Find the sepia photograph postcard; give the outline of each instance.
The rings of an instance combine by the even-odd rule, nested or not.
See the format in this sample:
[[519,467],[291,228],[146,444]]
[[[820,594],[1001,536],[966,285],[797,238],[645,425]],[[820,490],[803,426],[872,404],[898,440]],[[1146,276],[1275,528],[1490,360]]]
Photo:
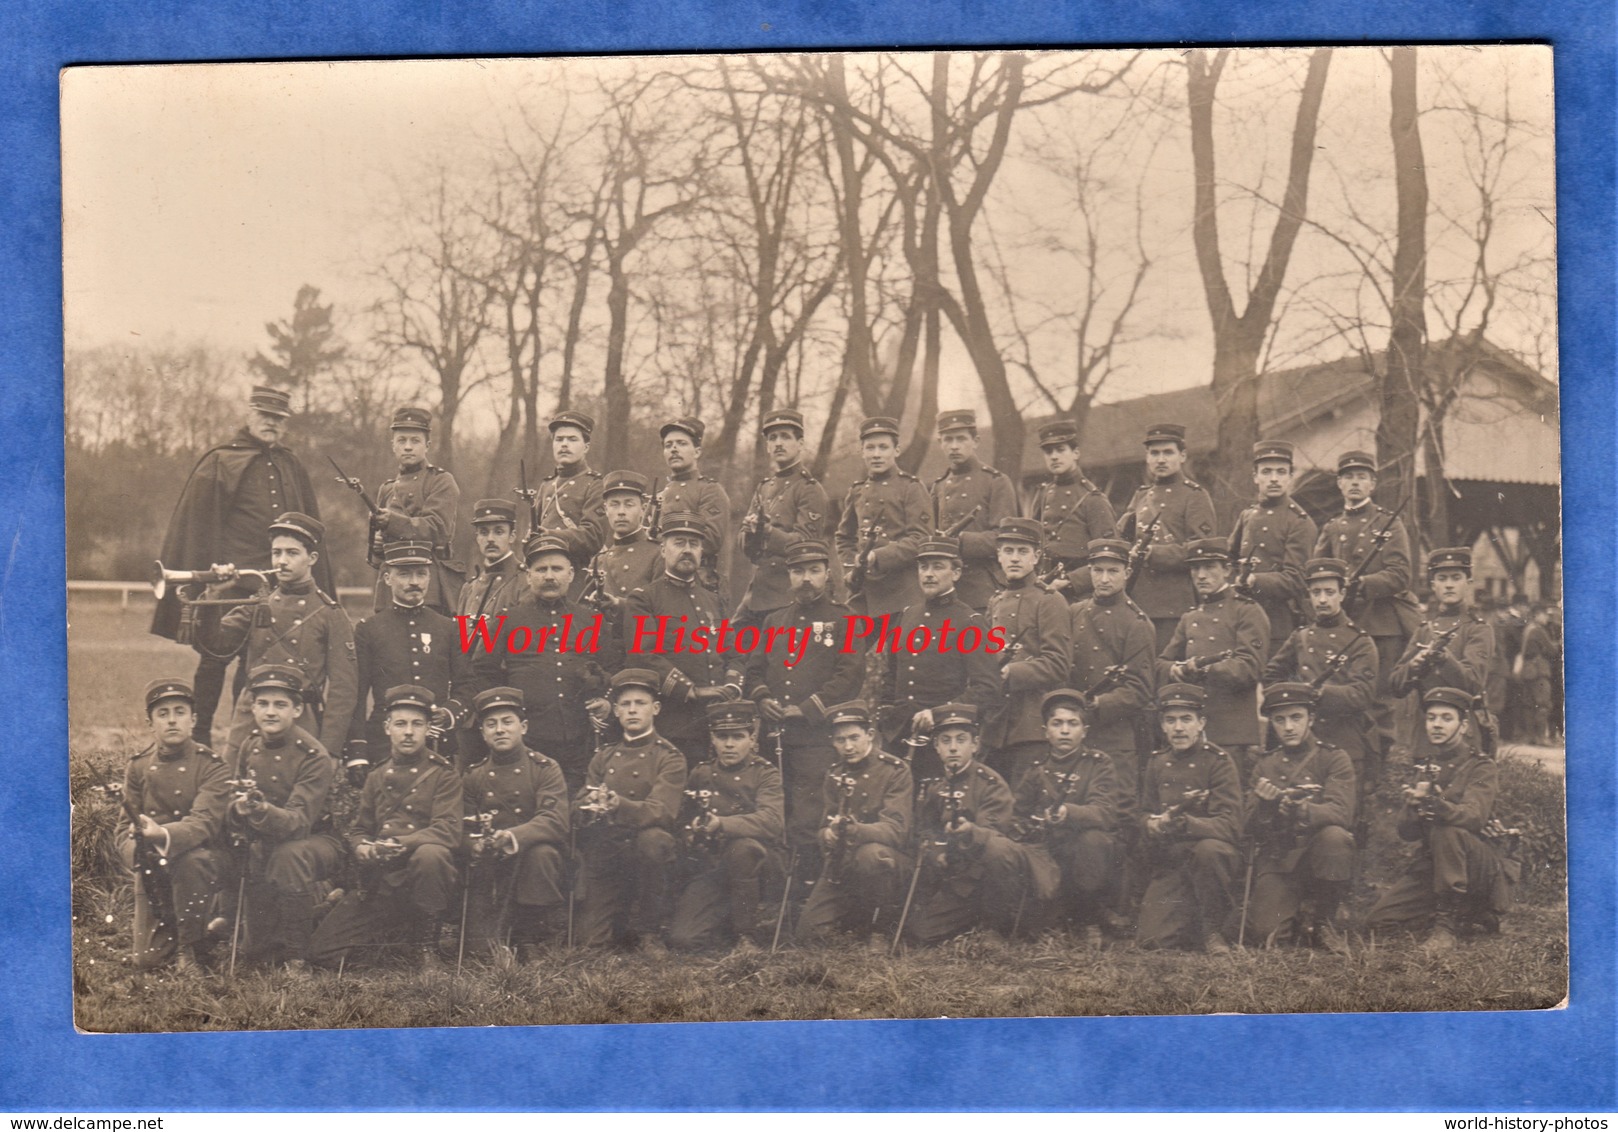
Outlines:
[[68,751],[74,1025],[86,1033],[1071,1016],[1559,1011],[1570,1003],[1554,49],[1527,45],[891,51],[66,67],[61,77]]

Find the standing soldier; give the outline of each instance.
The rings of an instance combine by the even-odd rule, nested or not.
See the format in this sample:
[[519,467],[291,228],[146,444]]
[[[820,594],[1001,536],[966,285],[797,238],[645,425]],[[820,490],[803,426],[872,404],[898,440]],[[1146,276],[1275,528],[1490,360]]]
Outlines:
[[1376,458],[1365,451],[1344,452],[1338,459],[1337,484],[1344,502],[1343,512],[1324,523],[1317,539],[1313,556],[1337,558],[1349,564],[1351,574],[1358,574],[1347,593],[1343,609],[1351,621],[1370,635],[1378,653],[1376,720],[1379,747],[1384,758],[1395,734],[1389,695],[1389,679],[1409,637],[1421,619],[1409,589],[1412,579],[1411,552],[1408,532],[1396,514],[1375,503],[1372,497],[1378,483]]
[[1014,779],[1026,763],[1046,746],[1039,702],[1047,691],[1068,682],[1071,624],[1068,604],[1036,579],[1034,573],[1040,557],[1041,526],[1035,519],[1002,518],[995,532],[999,566],[1007,586],[993,596],[987,620],[991,626],[1003,626],[1008,646],[998,657],[1002,702],[986,715],[983,731],[984,761],[1004,777]]
[[663,571],[659,545],[646,528],[646,507],[650,492],[650,481],[642,474],[627,469],[608,473],[603,480],[603,498],[610,537],[591,563],[592,587],[598,595],[596,601],[621,647],[622,637],[622,612],[625,598],[634,589],[648,585]]
[[[435,694],[435,740],[450,736],[463,707],[455,695],[465,697],[471,676],[471,657],[462,651],[457,623],[425,605],[425,596],[432,582],[433,548],[425,543],[404,541],[388,544],[383,553],[382,581],[392,596],[392,606],[360,621],[353,631],[358,673],[358,695],[348,736],[345,767],[350,769],[369,764],[371,751],[380,753],[387,745],[383,730],[387,690],[405,683],[427,687]],[[368,697],[372,708],[367,718],[366,707]],[[453,759],[455,751],[440,752]]]
[[473,908],[471,937],[503,952],[507,935],[520,961],[531,961],[534,949],[562,933],[563,882],[570,823],[569,792],[560,766],[548,756],[526,748],[524,740],[529,730],[523,693],[514,687],[494,687],[479,694],[473,703],[488,758],[468,770],[462,782],[467,821],[476,821],[468,883]]
[[[243,569],[268,570],[271,562],[263,531],[281,514],[291,511],[319,517],[318,501],[308,475],[295,453],[281,444],[291,413],[289,393],[267,386],[254,386],[249,399],[247,422],[230,440],[205,452],[189,476],[177,502],[161,549],[161,561],[172,570],[205,570],[216,564],[231,564]],[[212,724],[233,655],[212,653],[202,642],[213,633],[218,616],[207,606],[193,611],[205,619],[201,627],[186,625],[176,590],[158,600],[150,632],[197,648],[200,657],[194,679],[196,740],[210,743]],[[321,590],[335,594],[329,562],[317,562],[314,577]],[[246,598],[251,587],[237,585],[229,592]],[[245,677],[245,667],[238,673],[238,683]]]
[[[1469,605],[1471,572],[1471,550],[1463,546],[1431,550],[1427,560],[1427,574],[1432,593],[1430,615],[1423,621],[1389,676],[1389,691],[1395,696],[1417,696],[1434,687],[1459,688],[1477,697],[1483,694],[1495,644],[1494,629]],[[1424,735],[1417,734],[1415,745],[1418,763],[1426,760],[1431,751]]]
[[931,485],[936,531],[960,538],[963,572],[958,588],[962,600],[980,613],[987,611],[992,596],[1003,580],[999,574],[996,535],[1002,519],[1019,515],[1018,495],[1010,478],[977,460],[978,438],[976,415],[969,409],[940,412],[937,422],[938,440],[947,460],[947,468]]
[[697,765],[687,778],[684,832],[695,872],[676,901],[669,944],[683,951],[710,946],[726,933],[742,952],[756,950],[760,933],[770,928],[760,921],[764,883],[782,872],[782,848],[785,830],[781,776],[776,767],[758,754],[758,709],[750,700],[710,705],[707,712],[714,757]]
[[1312,724],[1313,734],[1322,742],[1347,751],[1363,795],[1368,796],[1379,774],[1381,753],[1371,720],[1377,676],[1376,648],[1367,634],[1349,622],[1342,612],[1348,566],[1339,559],[1310,559],[1305,568],[1305,584],[1314,622],[1294,631],[1270,660],[1263,675],[1266,685],[1280,681],[1304,682],[1316,690]]
[[1294,446],[1286,441],[1266,440],[1253,445],[1254,481],[1258,491],[1257,501],[1240,512],[1230,538],[1230,551],[1237,587],[1260,603],[1270,623],[1272,649],[1279,647],[1302,619],[1294,613],[1303,607],[1303,568],[1317,541],[1317,525],[1290,495],[1294,474]]
[[1194,683],[1206,687],[1206,724],[1209,740],[1225,750],[1245,772],[1262,740],[1257,715],[1257,688],[1268,652],[1269,626],[1262,607],[1230,585],[1230,563],[1225,539],[1197,539],[1186,548],[1185,558],[1199,602],[1195,608],[1183,615],[1167,647],[1159,655],[1158,673],[1159,683]]
[[1513,676],[1521,689],[1521,697],[1526,715],[1527,739],[1530,743],[1547,744],[1553,741],[1552,710],[1554,697],[1552,679],[1560,664],[1560,648],[1550,631],[1551,609],[1545,605],[1537,603],[1533,608],[1530,621],[1523,633],[1522,646]]
[[245,906],[237,908],[248,951],[273,961],[278,953],[288,972],[303,973],[312,930],[317,884],[334,876],[344,859],[344,848],[332,830],[326,804],[336,773],[335,762],[325,749],[297,723],[303,716],[302,677],[296,667],[264,664],[250,673],[248,687],[256,729],[238,753],[233,767],[234,795],[226,815],[226,828],[245,851],[237,863],[247,878]]
[[663,709],[658,732],[694,761],[707,746],[706,704],[741,698],[740,672],[727,671],[725,658],[715,648],[699,652],[672,650],[659,633],[665,617],[669,633],[679,628],[716,627],[722,619],[717,597],[698,581],[706,529],[697,517],[683,512],[663,515],[660,537],[663,570],[653,582],[630,593],[625,601],[624,624],[630,655],[640,658],[661,677],[657,690]]
[[558,413],[549,423],[554,469],[530,498],[530,535],[541,532],[563,539],[576,573],[567,597],[576,601],[585,589],[587,568],[605,540],[607,527],[602,496],[602,476],[588,465],[587,455],[596,422],[590,415],[572,410]]
[[1296,944],[1310,944],[1347,955],[1348,945],[1333,923],[1337,910],[1348,891],[1352,874],[1357,789],[1353,766],[1345,751],[1314,736],[1313,726],[1317,692],[1307,683],[1279,683],[1265,689],[1263,708],[1279,744],[1260,760],[1247,801],[1251,888],[1242,937],[1263,945],[1289,933]]
[[621,741],[603,747],[591,760],[583,789],[574,798],[574,815],[582,857],[580,922],[577,939],[584,946],[608,946],[636,939],[643,950],[656,955],[665,950],[662,938],[671,911],[673,875],[678,852],[673,832],[687,780],[687,763],[680,751],[653,728],[660,709],[657,692],[665,680],[659,673],[644,669],[625,669],[612,677],[613,710],[624,735]]
[[212,844],[219,831],[229,797],[229,773],[218,755],[192,738],[194,721],[192,690],[184,681],[165,677],[148,685],[144,698],[154,742],[129,760],[120,794],[130,826],[120,832],[120,859],[135,876],[134,965],[145,970],[175,961],[180,971],[199,970],[210,905],[218,888],[219,867]]
[[1157,703],[1166,746],[1155,755],[1147,769],[1143,802],[1145,843],[1151,878],[1141,903],[1135,938],[1141,948],[1193,947],[1198,941],[1208,954],[1227,954],[1231,951],[1223,929],[1233,910],[1232,891],[1242,859],[1236,847],[1241,832],[1243,801],[1237,769],[1229,756],[1205,738],[1207,696],[1200,687],[1172,683],[1159,689]]
[[839,760],[826,777],[824,789],[824,823],[820,832],[822,871],[798,921],[796,939],[812,940],[839,929],[868,934],[871,947],[884,950],[899,912],[901,873],[910,866],[906,854],[912,819],[914,790],[910,769],[904,761],[876,748],[874,723],[866,703],[856,700],[830,707],[827,714]]
[[[343,749],[357,701],[357,665],[352,626],[337,600],[317,587],[312,572],[319,562],[324,525],[309,515],[287,512],[271,523],[268,530],[275,584],[265,604],[243,604],[227,612],[218,625],[216,642],[229,652],[244,647],[248,671],[262,664],[290,664],[303,674],[303,700],[311,715],[311,728],[327,751]],[[249,699],[245,690],[238,701],[223,756],[231,763],[252,725]]]
[[[883,734],[890,747],[911,738],[919,749],[918,775],[925,777],[936,772],[937,762],[924,738],[935,727],[932,709],[944,703],[965,702],[984,710],[999,706],[1001,683],[998,659],[985,646],[971,651],[958,647],[962,631],[975,628],[986,643],[990,626],[985,618],[960,601],[955,589],[961,572],[958,544],[955,539],[935,539],[922,545],[914,563],[923,597],[903,610],[897,618],[906,641],[917,628],[927,628],[932,644],[918,654],[903,648],[883,653],[884,673]],[[947,622],[954,634],[952,646],[940,647]]]
[[1016,822],[1024,834],[1032,898],[1023,923],[1029,935],[1036,935],[1049,922],[1070,922],[1080,929],[1084,943],[1093,947],[1102,944],[1099,922],[1105,913],[1106,895],[1114,882],[1118,853],[1117,831],[1124,816],[1111,756],[1085,743],[1092,708],[1085,692],[1064,687],[1045,694],[1041,702],[1046,740],[1045,751],[1025,768],[1013,786]]
[[1433,762],[1419,765],[1420,781],[1406,788],[1396,827],[1402,840],[1420,843],[1420,852],[1397,883],[1380,898],[1367,916],[1366,927],[1372,930],[1402,925],[1433,916],[1432,928],[1424,946],[1429,953],[1440,954],[1453,950],[1462,924],[1473,923],[1488,932],[1498,932],[1500,916],[1510,909],[1512,877],[1498,850],[1484,837],[1498,823],[1491,820],[1499,786],[1499,771],[1492,757],[1480,750],[1471,733],[1473,693],[1462,689],[1437,687],[1423,692],[1425,735]]
[[831,705],[845,702],[861,690],[865,661],[863,648],[845,649],[841,644],[851,610],[830,598],[830,552],[824,540],[804,540],[792,546],[785,557],[794,601],[764,617],[764,641],[777,629],[773,646],[753,651],[748,658],[743,682],[749,697],[759,705],[766,726],[780,742],[788,837],[798,856],[797,876],[815,877],[820,869],[816,834],[822,818],[822,793],[826,775],[834,759],[827,713]]
[[[395,411],[390,426],[393,452],[399,473],[379,487],[367,559],[374,568],[384,566],[384,549],[388,542],[409,541],[429,544],[434,559],[426,600],[427,607],[447,616],[465,578],[462,566],[454,560],[452,546],[460,501],[460,490],[452,473],[426,462],[430,441],[431,415],[425,408],[410,405]],[[374,609],[379,612],[387,608],[390,598],[385,583],[379,577],[375,590]]]
[[472,521],[474,536],[480,555],[479,571],[462,587],[454,609],[455,614],[475,619],[494,612],[506,604],[508,591],[521,581],[521,564],[516,553],[516,504],[508,499],[479,499],[474,506]]
[[830,509],[826,491],[803,464],[804,423],[802,414],[795,409],[778,409],[764,415],[760,430],[774,471],[759,483],[741,524],[740,541],[743,552],[755,568],[751,581],[733,622],[760,624],[765,614],[787,605],[793,599],[785,558],[789,549],[803,540],[821,540],[828,536]]
[[1040,485],[1030,509],[1030,516],[1042,525],[1044,548],[1039,570],[1054,574],[1052,588],[1073,598],[1088,591],[1089,583],[1086,570],[1087,548],[1096,539],[1113,539],[1117,521],[1111,502],[1081,471],[1077,426],[1070,421],[1055,421],[1039,428],[1039,444],[1052,479]]
[[679,417],[665,422],[660,428],[664,460],[670,474],[656,501],[658,515],[684,513],[696,516],[709,532],[704,542],[704,565],[699,572],[701,583],[719,596],[721,609],[730,610],[731,504],[727,493],[717,481],[698,472],[706,424],[696,417]]
[[385,730],[390,743],[390,757],[370,772],[362,789],[358,811],[348,833],[349,846],[361,879],[318,925],[309,946],[309,961],[322,967],[339,964],[352,948],[375,945],[403,930],[427,970],[438,966],[438,935],[458,879],[454,853],[462,846],[463,781],[448,762],[427,749],[434,699],[430,689],[403,684],[388,691]]
[[1213,504],[1206,489],[1182,474],[1186,457],[1185,426],[1177,424],[1151,425],[1144,439],[1147,481],[1136,490],[1118,528],[1119,537],[1131,540],[1131,564],[1142,562],[1131,595],[1154,622],[1159,652],[1168,645],[1182,614],[1193,606],[1193,592],[1189,582],[1188,548],[1193,541],[1210,539],[1217,529]]
[[933,534],[932,500],[917,478],[897,466],[899,426],[893,418],[873,417],[861,422],[860,435],[867,476],[850,486],[836,533],[836,547],[844,567],[850,595],[849,606],[872,617],[896,613],[919,598],[914,562],[922,542]]
[[[516,589],[517,600],[497,612],[492,648],[481,648],[472,660],[471,686],[480,692],[497,687],[515,688],[523,694],[526,720],[548,755],[559,764],[571,792],[580,786],[593,753],[594,715],[605,716],[605,676],[592,649],[577,647],[581,638],[586,640],[597,614],[568,597],[574,575],[566,541],[548,533],[538,533],[525,546],[526,584]],[[512,649],[512,639],[530,644]]]
[[916,817],[918,869],[927,875],[927,883],[919,888],[908,922],[909,938],[920,944],[938,943],[982,924],[1006,939],[1016,932],[1019,906],[1027,881],[1027,856],[1009,836],[1013,818],[1013,797],[1003,778],[975,759],[979,744],[976,707],[969,704],[945,704],[935,711],[934,745],[945,772],[940,779],[923,783]]

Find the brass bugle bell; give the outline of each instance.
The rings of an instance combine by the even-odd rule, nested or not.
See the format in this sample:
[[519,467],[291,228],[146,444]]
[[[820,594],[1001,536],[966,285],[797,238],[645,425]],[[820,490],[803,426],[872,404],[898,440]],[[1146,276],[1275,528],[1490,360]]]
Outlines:
[[[149,576],[155,599],[163,600],[169,585],[200,584],[207,585],[231,580],[231,576],[212,569],[198,570],[173,570],[165,568],[161,560],[156,560]],[[256,579],[262,586],[267,580],[267,575],[262,571],[250,569],[235,570],[234,577]],[[234,599],[228,604],[241,604],[240,599]]]

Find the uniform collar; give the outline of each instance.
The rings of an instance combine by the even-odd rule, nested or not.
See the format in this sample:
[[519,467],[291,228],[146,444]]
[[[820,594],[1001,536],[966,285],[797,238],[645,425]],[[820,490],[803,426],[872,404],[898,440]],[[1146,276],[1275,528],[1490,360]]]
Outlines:
[[619,747],[641,748],[648,746],[658,737],[654,727],[640,735],[632,738],[627,736],[620,742]]
[[281,450],[284,446],[278,443],[272,444],[266,444],[253,435],[244,425],[236,434],[235,441],[258,449],[266,453]]
[[696,574],[687,579],[682,579],[670,572],[665,565],[664,576],[664,580],[671,584],[687,589],[692,588],[696,581]]
[[491,760],[494,764],[502,766],[509,766],[518,762],[527,752],[524,744],[519,744],[512,752],[505,754],[491,752]]
[[1315,752],[1317,742],[1312,732],[1295,752],[1283,747],[1278,751],[1284,759],[1294,762],[1306,758]]
[[1316,627],[1328,629],[1341,627],[1345,622],[1345,618],[1340,609],[1339,612],[1328,617],[1317,616],[1315,623]]
[[401,466],[398,469],[397,475],[402,478],[406,476],[418,474],[424,472],[428,465],[424,459],[421,463],[408,468]]
[[491,564],[487,564],[484,568],[485,574],[503,574],[515,567],[515,553],[509,550],[502,558]]
[[1149,488],[1160,486],[1169,487],[1183,482],[1184,478],[1184,472],[1176,472],[1163,479],[1149,479],[1146,486]]
[[924,595],[926,608],[937,608],[943,605],[952,604],[957,591],[955,587],[939,595]]
[[282,593],[300,595],[312,593],[316,587],[312,577],[301,583],[280,582],[277,586]]
[[1283,494],[1273,499],[1265,497],[1260,497],[1256,502],[1258,506],[1267,509],[1273,509],[1282,505],[1288,502],[1290,498],[1287,494]]
[[1068,486],[1077,483],[1080,477],[1080,473],[1078,469],[1057,474],[1053,478],[1053,483],[1057,485]]
[[160,745],[156,746],[155,753],[158,760],[164,762],[176,762],[188,757],[194,753],[197,745],[194,739],[187,737],[179,748],[172,752]]
[[1092,593],[1092,598],[1095,605],[1104,608],[1110,608],[1121,604],[1124,594],[1120,592],[1104,596],[1098,594]]
[[392,604],[392,608],[395,612],[406,615],[413,615],[425,611],[427,607],[425,602],[412,606],[407,606],[394,601]]
[[783,468],[775,469],[772,474],[778,478],[784,478],[793,474],[801,467],[802,462],[801,458]]
[[1229,582],[1210,594],[1204,596],[1198,595],[1198,606],[1215,604],[1223,600],[1232,590],[1232,586]]
[[1369,498],[1357,505],[1349,505],[1345,503],[1344,510],[1344,515],[1350,515],[1357,516],[1363,513],[1367,513],[1374,503],[1374,499]]
[[671,482],[688,482],[698,478],[698,473],[695,467],[679,472],[674,472],[670,474],[670,478]]
[[967,459],[963,465],[957,468],[953,465],[946,467],[946,475],[952,477],[969,475],[981,469],[981,462],[974,456]]
[[589,472],[590,468],[587,460],[582,460],[569,471],[558,464],[554,469],[553,474],[558,479],[570,479]]

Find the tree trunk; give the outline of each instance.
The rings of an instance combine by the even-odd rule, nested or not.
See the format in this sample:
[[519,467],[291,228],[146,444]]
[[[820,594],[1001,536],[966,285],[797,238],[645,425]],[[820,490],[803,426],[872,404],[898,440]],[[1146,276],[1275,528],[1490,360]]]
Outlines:
[[[1428,192],[1418,113],[1416,48],[1392,48],[1390,128],[1396,171],[1397,237],[1392,270],[1391,325],[1386,363],[1379,382],[1380,413],[1376,437],[1378,462],[1380,466],[1379,493],[1384,506],[1395,508],[1415,488],[1415,458],[1420,416],[1419,391],[1424,380],[1426,227]],[[1406,524],[1425,508],[1406,509]],[[1431,486],[1436,480],[1430,473],[1428,506],[1432,505]]]
[[629,287],[618,247],[609,254],[608,265],[610,284],[607,301],[609,323],[604,380],[604,419],[598,422],[598,432],[606,431],[606,443],[600,451],[600,463],[594,465],[602,471],[628,466],[628,430],[631,417],[631,403],[623,372],[623,367],[627,330]]

